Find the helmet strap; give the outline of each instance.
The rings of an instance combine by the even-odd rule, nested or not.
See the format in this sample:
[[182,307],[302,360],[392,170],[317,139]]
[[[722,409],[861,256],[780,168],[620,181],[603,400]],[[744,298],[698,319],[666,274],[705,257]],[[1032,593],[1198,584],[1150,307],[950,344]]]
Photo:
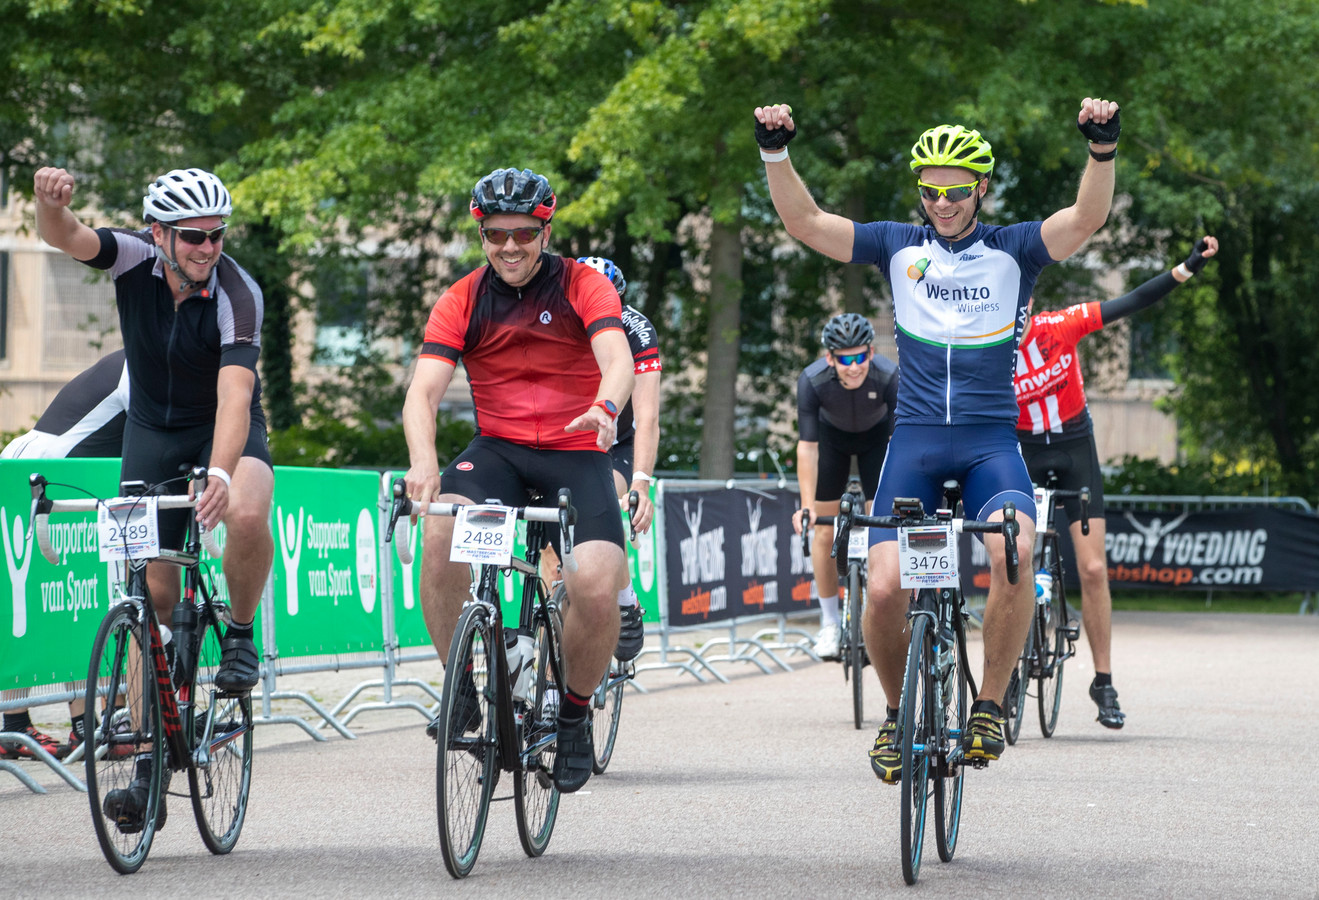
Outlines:
[[197,286],[198,282],[190,281],[185,277],[181,268],[176,261],[176,242],[177,238],[173,228],[169,228],[170,233],[169,240],[171,249],[167,253],[163,246],[157,245],[156,249],[157,255],[179,279],[181,291],[190,291]]

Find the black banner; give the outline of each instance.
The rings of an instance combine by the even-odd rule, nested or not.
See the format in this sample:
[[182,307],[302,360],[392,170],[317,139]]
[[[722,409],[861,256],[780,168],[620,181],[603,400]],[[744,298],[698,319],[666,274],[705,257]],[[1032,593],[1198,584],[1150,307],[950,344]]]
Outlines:
[[[1134,512],[1107,510],[1105,544],[1111,588],[1176,590],[1319,591],[1319,515],[1265,507],[1249,507],[1232,510],[1194,511],[1175,510]],[[967,576],[963,583],[984,591],[989,583],[985,554],[978,542],[963,541],[961,563]],[[1069,588],[1078,586],[1075,560],[1068,528],[1060,526],[1060,537]]]
[[669,483],[664,496],[665,546],[669,624],[673,626],[698,625],[762,613],[811,608],[811,573],[809,560],[803,558],[799,537],[793,533],[791,517],[799,505],[797,493],[779,488],[682,490]]

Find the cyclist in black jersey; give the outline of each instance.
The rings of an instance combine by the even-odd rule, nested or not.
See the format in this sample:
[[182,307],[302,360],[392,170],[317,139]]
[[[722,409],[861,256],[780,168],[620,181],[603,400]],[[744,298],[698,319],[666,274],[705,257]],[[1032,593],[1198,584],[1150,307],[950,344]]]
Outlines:
[[[797,448],[798,479],[802,511],[809,512],[812,523],[820,516],[835,516],[855,457],[866,497],[874,497],[892,429],[898,382],[896,363],[874,354],[874,329],[865,317],[851,312],[830,318],[820,336],[827,354],[809,365],[798,378],[797,393],[799,437]],[[821,612],[820,629],[815,641],[814,652],[823,659],[838,658],[840,625],[837,569],[830,555],[834,536],[833,525],[816,525],[812,547],[812,563]],[[802,531],[802,512],[794,517],[794,529],[799,535]]]
[[[273,482],[257,373],[262,307],[260,286],[221,248],[233,202],[217,176],[199,169],[173,170],[150,184],[143,201],[146,230],[90,229],[70,211],[76,178],[61,168],[38,169],[34,179],[37,232],[49,244],[91,267],[108,271],[113,278],[130,383],[130,399],[124,433],[121,478],[155,484],[176,477],[191,464],[206,464],[210,475],[195,512],[205,528],[226,524],[226,550],[223,562],[234,622],[226,631],[216,685],[234,694],[250,690],[259,678],[259,662],[252,636],[253,622],[274,555],[269,522]],[[177,571],[164,564],[152,564],[147,576],[158,613],[167,620],[180,592]],[[161,546],[180,546],[188,512],[160,515]]]

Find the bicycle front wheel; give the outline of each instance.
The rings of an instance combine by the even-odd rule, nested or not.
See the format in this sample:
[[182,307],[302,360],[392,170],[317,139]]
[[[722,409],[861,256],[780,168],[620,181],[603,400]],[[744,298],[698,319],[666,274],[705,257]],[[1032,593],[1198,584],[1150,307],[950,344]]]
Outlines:
[[851,674],[854,715],[854,727],[859,730],[863,727],[864,713],[863,684],[862,672],[866,659],[866,653],[861,627],[861,619],[864,602],[865,581],[861,573],[859,564],[854,563],[849,566],[848,583],[847,627],[849,647],[847,651]]
[[1035,624],[1032,620],[1018,664],[1012,672],[1002,707],[1005,714],[1005,739],[1010,746],[1017,742],[1021,730],[1027,694],[1027,687],[1030,682],[1031,670],[1035,644],[1034,640]]
[[493,646],[492,627],[487,606],[478,603],[467,607],[459,618],[449,650],[440,707],[440,726],[437,730],[437,801],[440,842],[446,868],[455,879],[467,876],[476,862],[483,839],[495,777],[497,730],[490,697],[494,693],[493,666],[503,662]]
[[1064,663],[1066,659],[1066,610],[1062,584],[1062,573],[1059,567],[1055,567],[1052,594],[1049,604],[1037,606],[1036,621],[1039,634],[1039,651],[1038,704],[1040,725],[1043,736],[1048,739],[1055,731],[1061,704]]
[[593,698],[593,717],[592,721],[594,753],[593,774],[603,774],[611,761],[621,716],[621,709],[626,678],[626,664],[613,659],[604,679]]
[[944,678],[941,690],[942,710],[938,712],[943,725],[940,737],[940,749],[934,773],[936,820],[936,843],[940,859],[945,862],[952,861],[959,833],[965,766],[960,763],[950,765],[950,759],[960,745],[969,712],[969,698],[967,674],[961,663],[961,655],[952,647],[953,671]]
[[559,704],[565,687],[562,681],[563,666],[561,653],[562,625],[560,607],[552,601],[535,615],[534,687],[531,706],[524,711],[522,734],[522,766],[514,785],[515,810],[519,839],[526,855],[539,857],[548,845],[556,819],[560,795],[552,779]]
[[900,712],[902,765],[901,782],[901,841],[903,877],[907,884],[915,884],[921,863],[929,781],[929,758],[926,752],[931,730],[929,675],[932,664],[928,619],[924,615],[912,618],[912,629]]
[[[87,788],[93,823],[103,854],[114,870],[126,875],[137,871],[144,863],[155,836],[163,786],[164,746],[160,701],[154,669],[143,646],[139,605],[125,603],[113,607],[100,625],[92,647],[85,700],[84,733],[87,744],[84,759]],[[134,786],[139,756],[150,758],[152,776],[147,785]]]
[[198,620],[196,669],[192,684],[184,696],[181,689],[181,714],[185,714],[191,703],[191,720],[183,723],[193,755],[187,764],[194,817],[204,844],[213,854],[225,854],[231,851],[239,839],[248,805],[253,749],[253,728],[250,696],[219,696],[214,681],[221,659],[221,625],[214,613],[203,610]]

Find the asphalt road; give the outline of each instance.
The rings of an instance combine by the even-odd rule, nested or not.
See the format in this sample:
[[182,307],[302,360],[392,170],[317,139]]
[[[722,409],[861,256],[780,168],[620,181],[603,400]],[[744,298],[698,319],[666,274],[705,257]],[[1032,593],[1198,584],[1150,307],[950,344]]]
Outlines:
[[[1020,742],[986,770],[968,773],[960,843],[953,863],[938,861],[931,825],[919,884],[905,887],[899,863],[898,789],[877,782],[865,759],[881,713],[877,681],[867,669],[872,724],[853,730],[849,695],[837,664],[801,662],[794,671],[763,675],[744,664],[724,666],[732,684],[702,683],[669,671],[642,674],[650,694],[628,693],[614,763],[580,793],[564,797],[546,856],[528,860],[519,847],[511,801],[494,804],[482,853],[470,878],[454,883],[440,859],[435,817],[435,750],[416,711],[366,711],[350,724],[359,738],[316,743],[290,725],[259,728],[249,817],[238,848],[228,857],[211,857],[199,841],[186,800],[171,797],[170,819],[139,874],[118,877],[100,857],[85,798],[36,764],[24,764],[50,791],[38,796],[0,772],[0,889],[5,897],[390,897],[855,897],[859,896],[1054,897],[1319,897],[1319,790],[1311,734],[1319,704],[1319,617],[1118,613],[1115,617],[1115,676],[1129,724],[1119,733],[1099,727],[1085,690],[1091,674],[1087,649],[1068,665],[1057,735],[1046,741],[1027,717]],[[360,672],[297,676],[303,688],[332,703],[364,678]],[[437,678],[439,664],[413,664],[405,675]],[[505,778],[496,796],[511,794]]]

